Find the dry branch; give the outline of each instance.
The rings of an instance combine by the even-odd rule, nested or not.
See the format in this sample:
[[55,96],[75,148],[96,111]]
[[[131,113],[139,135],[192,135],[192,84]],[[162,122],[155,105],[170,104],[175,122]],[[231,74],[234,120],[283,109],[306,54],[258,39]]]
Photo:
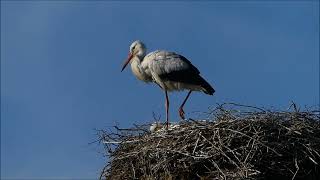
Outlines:
[[178,124],[172,125],[170,129],[161,128],[154,132],[148,132],[150,124],[136,125],[130,129],[123,129],[116,127],[113,132],[99,131],[100,142],[102,143],[109,161],[101,173],[101,179],[153,179],[157,180],[164,179],[273,179],[277,178],[288,179],[320,179],[320,116],[319,109],[311,111],[299,112],[294,104],[294,111],[270,111],[259,108],[234,104],[224,104],[208,113],[211,120],[201,121],[192,120],[182,121]]

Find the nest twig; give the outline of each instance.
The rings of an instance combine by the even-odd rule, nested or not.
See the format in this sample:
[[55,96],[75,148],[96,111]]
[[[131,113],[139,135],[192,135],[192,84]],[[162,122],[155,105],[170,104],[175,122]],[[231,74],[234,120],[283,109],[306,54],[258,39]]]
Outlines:
[[300,112],[296,109],[285,111],[268,111],[264,109],[233,104],[227,107],[225,103],[210,112],[210,121],[192,120],[182,121],[169,129],[161,128],[152,133],[148,131],[150,125],[136,125],[130,129],[121,129],[116,126],[114,132],[99,131],[99,137],[109,159],[107,164],[101,173],[101,179],[196,179],[272,179],[276,178],[291,179],[320,179],[320,115],[319,110]]

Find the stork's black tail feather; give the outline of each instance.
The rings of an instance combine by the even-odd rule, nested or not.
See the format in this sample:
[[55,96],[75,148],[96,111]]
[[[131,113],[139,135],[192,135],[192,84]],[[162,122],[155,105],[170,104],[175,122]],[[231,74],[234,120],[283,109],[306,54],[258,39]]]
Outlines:
[[213,95],[213,94],[215,91],[211,85],[204,79],[199,75],[200,85],[202,88],[204,93],[211,95]]

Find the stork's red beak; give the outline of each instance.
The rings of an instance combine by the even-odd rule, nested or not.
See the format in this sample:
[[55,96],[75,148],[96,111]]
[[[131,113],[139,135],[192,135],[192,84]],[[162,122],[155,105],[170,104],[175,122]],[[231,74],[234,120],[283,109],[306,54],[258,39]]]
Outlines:
[[133,56],[133,54],[129,53],[127,60],[125,61],[121,70],[121,73],[129,63]]

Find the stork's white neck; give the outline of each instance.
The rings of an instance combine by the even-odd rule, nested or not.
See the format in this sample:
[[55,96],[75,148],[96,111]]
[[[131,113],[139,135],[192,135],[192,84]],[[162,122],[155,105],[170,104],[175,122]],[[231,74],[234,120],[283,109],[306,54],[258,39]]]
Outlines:
[[150,77],[146,74],[144,69],[141,66],[141,61],[144,59],[140,59],[138,56],[134,56],[132,60],[131,61],[131,68],[133,73],[138,79],[143,81],[148,82],[150,81]]

